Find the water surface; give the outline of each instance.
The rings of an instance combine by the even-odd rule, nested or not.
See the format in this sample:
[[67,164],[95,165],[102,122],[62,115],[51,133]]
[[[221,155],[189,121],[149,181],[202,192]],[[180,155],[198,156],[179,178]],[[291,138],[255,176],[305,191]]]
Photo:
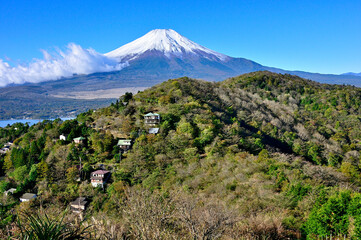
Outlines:
[[[18,122],[23,123],[28,123],[30,126],[38,123],[44,120],[45,119],[12,119],[10,120],[0,120],[0,127],[5,127],[9,124],[11,125]],[[69,120],[74,118],[60,118],[63,120]],[[51,119],[49,120],[53,120],[55,119]]]

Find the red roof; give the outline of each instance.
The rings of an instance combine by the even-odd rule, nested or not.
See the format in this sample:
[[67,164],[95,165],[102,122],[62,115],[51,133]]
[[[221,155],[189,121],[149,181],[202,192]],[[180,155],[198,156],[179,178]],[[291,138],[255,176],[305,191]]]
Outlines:
[[109,171],[103,170],[98,170],[94,172],[91,173],[94,174],[105,174],[109,173]]

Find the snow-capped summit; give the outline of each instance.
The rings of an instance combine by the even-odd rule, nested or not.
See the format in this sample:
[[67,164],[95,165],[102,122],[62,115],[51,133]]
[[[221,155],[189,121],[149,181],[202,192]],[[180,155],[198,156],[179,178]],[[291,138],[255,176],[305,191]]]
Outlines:
[[157,51],[162,53],[169,58],[173,56],[176,57],[181,57],[185,54],[189,54],[204,58],[224,61],[229,57],[227,56],[204,47],[190,40],[171,29],[156,29],[149,32],[143,36],[121,47],[110,52],[105,54],[107,57],[116,58],[120,60],[133,60],[137,58],[141,55],[149,51]]
[[128,64],[120,72],[122,77],[127,79],[134,78],[150,80],[151,79],[162,80],[186,76],[211,80],[221,80],[241,73],[260,70],[264,70],[263,66],[249,60],[241,58],[233,58],[209,49],[198,44],[181,35],[172,29],[156,29],[149,32],[143,36],[115,50],[105,54],[105,56],[115,59],[121,63]]

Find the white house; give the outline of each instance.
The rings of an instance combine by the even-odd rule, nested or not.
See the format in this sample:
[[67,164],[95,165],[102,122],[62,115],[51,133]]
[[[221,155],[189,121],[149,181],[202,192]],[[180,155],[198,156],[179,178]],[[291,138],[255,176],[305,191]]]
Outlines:
[[157,113],[153,113],[151,112],[145,115],[144,116],[144,120],[145,124],[151,125],[155,125],[160,123],[160,115]]
[[66,141],[67,137],[67,134],[61,134],[59,137],[60,140]]

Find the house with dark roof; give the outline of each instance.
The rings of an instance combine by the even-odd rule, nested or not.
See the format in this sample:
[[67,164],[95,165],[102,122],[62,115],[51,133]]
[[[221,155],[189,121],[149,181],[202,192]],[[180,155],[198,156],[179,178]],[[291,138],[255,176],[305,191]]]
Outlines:
[[82,212],[86,209],[88,202],[85,197],[78,197],[77,199],[72,202],[70,202],[70,208],[73,212],[77,213],[81,213]]
[[36,198],[37,196],[36,194],[32,193],[25,193],[20,197],[20,201],[23,202],[27,202]]
[[109,180],[111,173],[109,171],[103,170],[98,170],[96,171],[91,173],[91,183],[93,187],[101,186],[103,187],[105,183]]

